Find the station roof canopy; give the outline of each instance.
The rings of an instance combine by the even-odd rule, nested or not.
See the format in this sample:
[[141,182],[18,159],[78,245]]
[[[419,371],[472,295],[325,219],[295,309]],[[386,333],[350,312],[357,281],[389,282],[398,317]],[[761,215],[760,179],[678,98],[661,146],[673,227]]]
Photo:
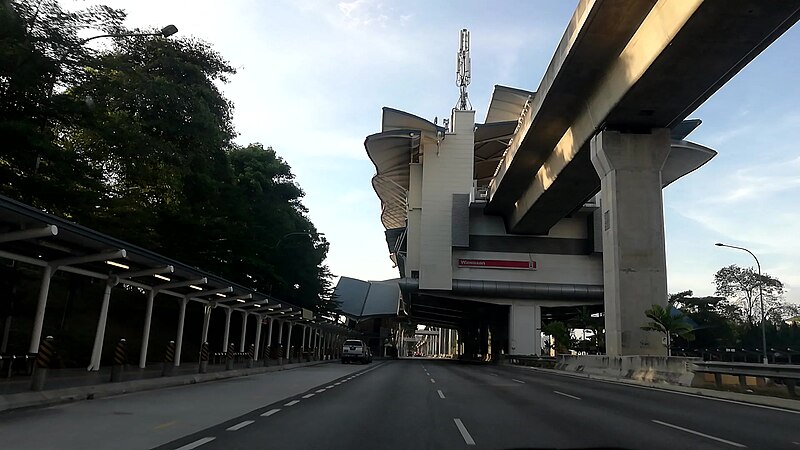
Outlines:
[[263,314],[273,311],[284,311],[279,315],[291,321],[309,317],[309,311],[199,269],[161,255],[149,250],[98,232],[0,195],[0,257],[39,267],[49,266],[56,270],[73,273],[97,279],[112,279],[124,284],[198,302],[217,305],[241,311]]

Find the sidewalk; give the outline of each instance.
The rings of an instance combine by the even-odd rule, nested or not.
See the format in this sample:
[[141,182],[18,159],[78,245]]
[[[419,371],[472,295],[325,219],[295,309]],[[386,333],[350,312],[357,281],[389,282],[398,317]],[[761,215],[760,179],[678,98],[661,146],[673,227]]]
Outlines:
[[62,371],[54,371],[56,376],[51,379],[49,375],[44,391],[30,391],[30,377],[3,382],[5,388],[12,393],[0,395],[0,412],[23,408],[40,407],[81,400],[93,399],[134,392],[192,384],[291,369],[327,363],[332,361],[328,360],[278,365],[273,365],[250,368],[245,368],[245,363],[240,363],[231,370],[225,370],[224,365],[209,366],[208,373],[199,374],[197,364],[181,366],[179,372],[174,376],[162,377],[160,364],[150,369],[130,369],[126,371],[121,382],[110,383],[110,368],[97,372],[88,373],[79,369],[66,369]]
[[[74,449],[135,450],[152,448],[232,419],[267,405],[306,393],[311,389],[357,372],[368,370],[381,363],[370,365],[357,365],[329,364],[321,362],[286,365],[268,368],[271,372],[238,377],[218,382],[180,386],[39,408],[21,409],[0,414],[0,447],[19,450]],[[242,370],[246,372],[265,369]],[[198,377],[187,374],[186,378]],[[146,382],[160,380],[140,380]]]

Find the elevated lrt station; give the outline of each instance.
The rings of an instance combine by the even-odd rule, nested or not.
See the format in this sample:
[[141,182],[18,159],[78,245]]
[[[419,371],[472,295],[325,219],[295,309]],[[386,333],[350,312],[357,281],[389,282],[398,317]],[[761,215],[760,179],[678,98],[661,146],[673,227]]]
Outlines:
[[[4,383],[32,374],[33,364],[45,342],[51,347],[47,351],[61,356],[60,363],[48,368],[81,367],[90,373],[117,364],[138,366],[142,370],[163,364],[165,375],[179,372],[182,364],[198,362],[211,353],[246,355],[249,366],[334,356],[343,339],[359,334],[338,323],[314,315],[311,311],[293,305],[140,247],[98,232],[0,195],[0,252],[3,292],[3,332],[0,344],[0,389],[5,393]],[[128,310],[142,310],[141,316],[110,320],[115,308],[115,300],[128,302]],[[75,277],[94,280],[96,288],[73,293]],[[118,362],[120,335],[125,338],[125,357]],[[93,335],[91,348],[74,348]],[[91,310],[77,319],[71,317],[80,308]],[[96,299],[81,298],[92,292],[101,293]],[[154,334],[160,339],[156,347],[150,343]],[[176,321],[165,326],[165,314]],[[210,328],[213,321],[219,325],[216,330]]]
[[666,304],[667,291],[662,189],[709,162],[717,152],[686,139],[701,121],[686,117],[799,19],[798,1],[766,5],[759,1],[584,1],[580,0],[537,91],[495,85],[483,123],[477,123],[465,89],[470,77],[468,31],[462,30],[457,81],[462,93],[449,118],[439,123],[396,109],[383,107],[381,132],[366,137],[365,148],[377,171],[371,182],[382,205],[381,218],[391,259],[398,269],[399,279],[374,282],[343,278],[337,287],[342,300],[351,295],[369,304],[371,288],[393,286],[391,307],[380,312],[397,320],[458,331],[454,352],[465,358],[487,359],[499,355],[541,355],[545,350],[541,326],[555,320],[568,322],[579,311],[604,318],[605,344],[591,350],[612,355],[667,355],[659,335],[639,329],[647,321],[643,312],[655,303]]

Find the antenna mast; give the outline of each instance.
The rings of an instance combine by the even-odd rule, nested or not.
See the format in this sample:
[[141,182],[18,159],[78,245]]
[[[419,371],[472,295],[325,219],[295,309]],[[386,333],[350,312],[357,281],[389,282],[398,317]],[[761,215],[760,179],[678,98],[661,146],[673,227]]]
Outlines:
[[460,41],[459,50],[457,56],[457,61],[456,84],[460,90],[460,96],[455,110],[471,110],[472,106],[468,98],[467,87],[470,83],[471,79],[471,62],[469,54],[470,38],[470,32],[466,29],[460,30]]

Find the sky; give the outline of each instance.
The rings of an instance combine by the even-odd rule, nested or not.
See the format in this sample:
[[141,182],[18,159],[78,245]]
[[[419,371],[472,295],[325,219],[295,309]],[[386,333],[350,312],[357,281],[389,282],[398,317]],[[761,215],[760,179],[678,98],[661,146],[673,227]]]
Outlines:
[[[315,225],[332,244],[327,262],[334,275],[376,280],[398,276],[389,259],[380,218],[380,203],[369,182],[376,171],[362,146],[366,136],[380,131],[381,108],[386,105],[430,119],[447,117],[459,96],[454,74],[460,28],[471,30],[472,81],[468,91],[479,123],[483,121],[494,84],[535,91],[578,0],[479,1],[423,1],[226,0],[108,0],[101,3],[128,11],[128,27],[153,28],[175,23],[181,36],[194,36],[212,44],[239,71],[222,89],[235,106],[234,121],[240,144],[258,142],[272,147],[289,163],[306,195],[304,202]],[[693,290],[696,295],[713,295],[713,274],[725,265],[753,266],[753,259],[744,252],[713,246],[716,241],[746,247],[758,255],[764,271],[785,282],[788,301],[800,302],[800,143],[800,90],[797,73],[800,65],[800,25],[786,33],[691,115],[704,123],[688,138],[720,152],[709,164],[664,189],[669,292]],[[61,0],[68,7],[91,5],[98,1]]]

